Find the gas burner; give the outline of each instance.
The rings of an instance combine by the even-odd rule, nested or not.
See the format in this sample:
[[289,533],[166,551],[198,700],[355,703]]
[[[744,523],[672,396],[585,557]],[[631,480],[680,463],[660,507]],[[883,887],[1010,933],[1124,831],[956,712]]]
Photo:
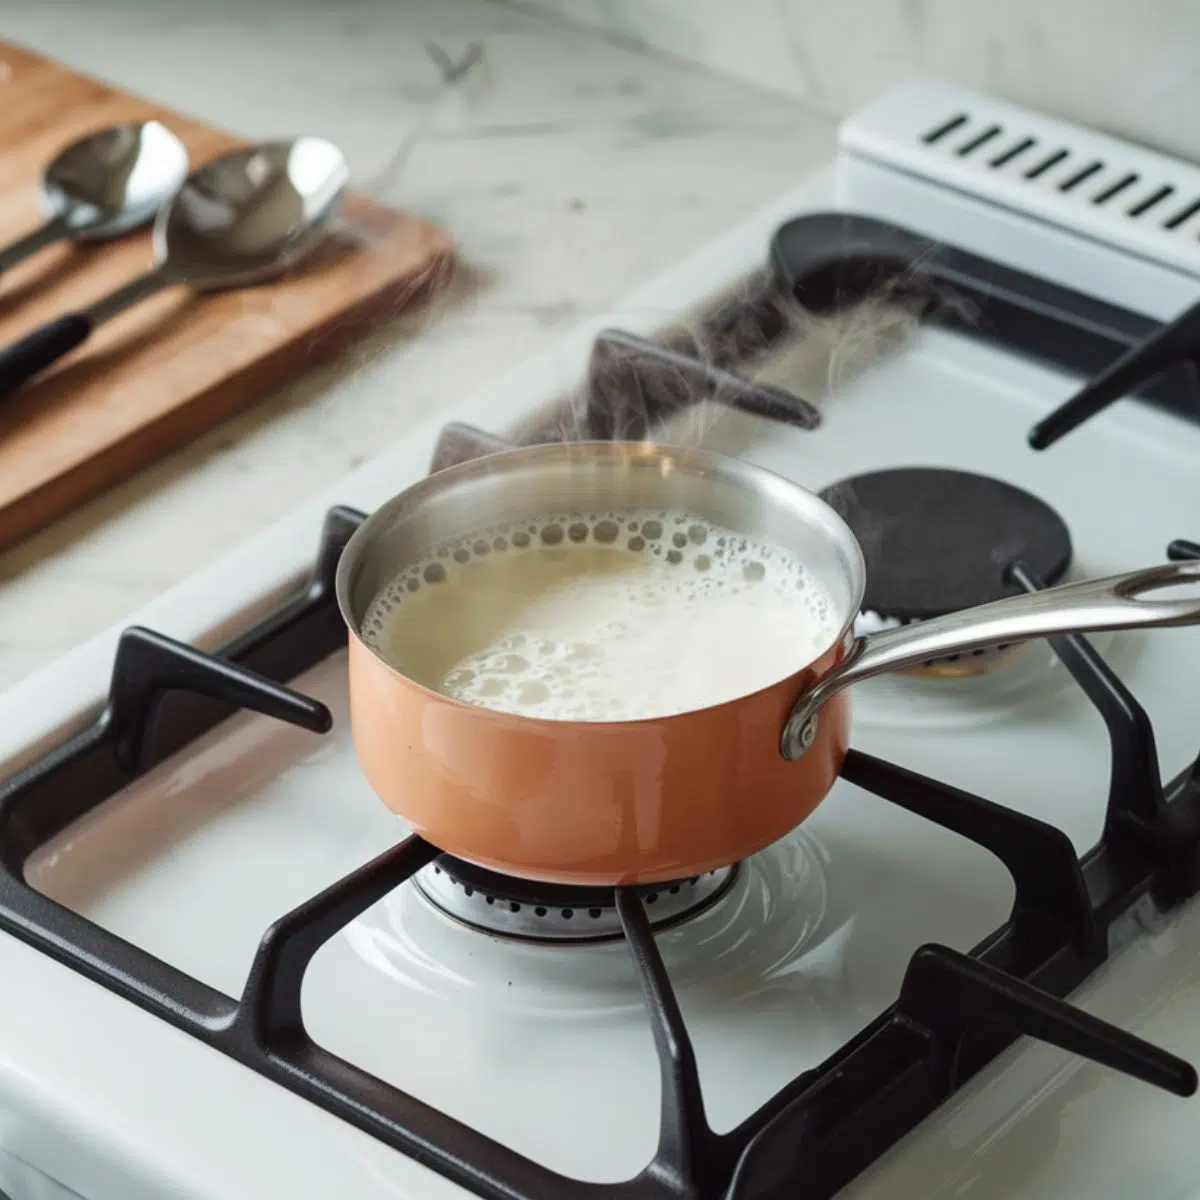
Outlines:
[[[936,468],[898,468],[852,477],[831,485],[820,494],[846,521],[861,544],[866,562],[866,590],[856,632],[867,634],[998,600],[1023,590],[1007,576],[1009,567],[1019,560],[1049,587],[1063,580],[1072,560],[1070,532],[1056,512],[1038,498],[1007,483],[972,473]],[[1005,646],[937,660],[917,669],[919,673],[952,676],[977,674],[1009,656],[1017,647]]]
[[[422,896],[444,915],[487,934],[526,941],[558,944],[606,941],[624,936],[612,888],[548,884],[508,876],[444,855],[413,877]],[[638,887],[653,929],[665,929],[700,914],[726,894],[738,874],[737,864],[693,877]]]

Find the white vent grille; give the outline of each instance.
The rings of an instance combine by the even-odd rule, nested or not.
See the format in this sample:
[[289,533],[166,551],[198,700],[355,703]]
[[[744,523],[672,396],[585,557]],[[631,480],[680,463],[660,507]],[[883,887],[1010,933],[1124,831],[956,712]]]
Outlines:
[[1200,167],[949,85],[913,80],[894,89],[842,124],[839,141],[843,151],[957,189],[1189,273],[1200,273]]

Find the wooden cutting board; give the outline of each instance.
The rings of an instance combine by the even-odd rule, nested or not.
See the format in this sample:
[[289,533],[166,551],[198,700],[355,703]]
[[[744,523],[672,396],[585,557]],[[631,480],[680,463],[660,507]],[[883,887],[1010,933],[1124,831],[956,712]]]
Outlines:
[[[80,349],[10,398],[0,398],[0,549],[18,541],[250,405],[284,382],[345,349],[350,342],[450,276],[450,243],[439,228],[352,195],[335,230],[313,257],[288,278],[258,287],[205,296],[171,288],[100,327]],[[72,71],[20,48],[0,42],[0,243],[5,244],[38,225],[37,190],[43,166],[80,135],[120,122],[156,117],[185,142],[194,167],[242,143],[230,135]],[[50,246],[0,277],[0,344],[5,344],[55,316],[84,307],[152,265],[149,230],[107,243]]]

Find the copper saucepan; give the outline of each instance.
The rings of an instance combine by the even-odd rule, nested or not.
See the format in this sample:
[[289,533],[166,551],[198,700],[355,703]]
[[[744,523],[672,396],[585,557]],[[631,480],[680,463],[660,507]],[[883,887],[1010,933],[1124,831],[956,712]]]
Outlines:
[[[1180,563],[1011,598],[861,639],[851,632],[866,587],[863,554],[852,532],[830,506],[798,485],[750,464],[710,453],[641,443],[602,442],[541,445],[487,456],[428,476],[377,510],[352,537],[337,568],[337,597],[349,631],[349,680],[353,737],[362,769],[385,804],[442,851],[501,872],[535,880],[592,885],[648,883],[689,877],[739,860],[776,841],[808,817],[832,787],[847,751],[850,719],[844,690],[857,681],[956,653],[1061,633],[1199,623],[1200,599],[1151,596],[1165,586],[1200,580],[1200,563]],[[359,636],[362,619],[374,596],[402,570],[444,540],[505,522],[626,508],[670,508],[789,548],[827,588],[841,622],[825,653],[762,690],[716,705],[665,717],[605,723],[548,720],[513,715],[451,700],[405,677],[368,648]]]

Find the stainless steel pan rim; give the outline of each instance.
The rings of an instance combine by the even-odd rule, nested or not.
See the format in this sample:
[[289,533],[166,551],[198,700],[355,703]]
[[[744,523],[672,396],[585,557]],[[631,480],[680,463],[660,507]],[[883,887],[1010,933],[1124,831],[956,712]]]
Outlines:
[[[860,610],[865,588],[865,564],[858,540],[836,512],[815,494],[775,473],[742,460],[702,450],[635,442],[544,443],[487,455],[429,475],[379,507],[350,538],[337,566],[335,589],[340,612],[351,633],[361,642],[362,620],[372,600],[399,572],[444,540],[508,522],[609,509],[674,508],[753,537],[768,539],[789,549],[826,588],[834,609],[837,631],[820,655],[846,639]],[[524,716],[523,721],[561,726],[564,722]],[[372,648],[371,654],[392,669]]]

